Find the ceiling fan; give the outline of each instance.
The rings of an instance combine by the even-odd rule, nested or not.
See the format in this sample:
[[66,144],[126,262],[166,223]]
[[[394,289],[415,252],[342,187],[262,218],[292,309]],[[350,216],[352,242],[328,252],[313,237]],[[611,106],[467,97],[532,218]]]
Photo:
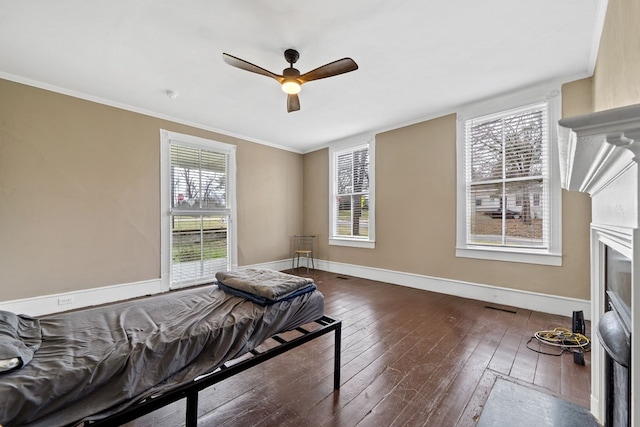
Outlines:
[[223,58],[225,62],[234,67],[273,78],[280,83],[284,92],[287,93],[287,111],[290,112],[300,110],[300,105],[298,95],[301,89],[301,84],[311,81],[326,78],[356,70],[359,68],[356,62],[350,58],[343,58],[319,67],[302,75],[293,65],[299,58],[299,52],[293,49],[287,49],[284,53],[285,60],[289,63],[289,67],[284,69],[282,75],[278,75],[258,66],[223,52]]

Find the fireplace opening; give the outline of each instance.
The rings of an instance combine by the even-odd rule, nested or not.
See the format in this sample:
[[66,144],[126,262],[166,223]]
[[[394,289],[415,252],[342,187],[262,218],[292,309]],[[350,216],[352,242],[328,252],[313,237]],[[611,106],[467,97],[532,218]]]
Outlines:
[[605,246],[606,256],[606,266],[605,264],[606,278],[605,282],[607,297],[606,299],[607,307],[604,311],[614,310],[621,316],[621,320],[628,331],[631,331],[631,297],[632,279],[631,270],[632,264],[630,259],[619,252],[608,246]]
[[605,255],[606,265],[605,288],[606,296],[605,301],[606,305],[604,313],[598,325],[598,333],[601,344],[605,351],[605,383],[606,403],[605,426],[611,427],[630,426],[631,406],[631,370],[630,366],[631,354],[631,260],[627,257],[607,246]]

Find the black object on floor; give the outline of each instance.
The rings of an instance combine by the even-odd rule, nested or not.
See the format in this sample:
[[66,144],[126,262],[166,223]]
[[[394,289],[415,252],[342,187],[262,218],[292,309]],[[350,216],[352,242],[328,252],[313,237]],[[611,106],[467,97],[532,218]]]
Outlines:
[[540,427],[544,426],[573,427],[598,427],[598,424],[590,413],[588,409],[556,397],[498,378],[491,391],[476,427],[510,427],[514,426],[523,427]]

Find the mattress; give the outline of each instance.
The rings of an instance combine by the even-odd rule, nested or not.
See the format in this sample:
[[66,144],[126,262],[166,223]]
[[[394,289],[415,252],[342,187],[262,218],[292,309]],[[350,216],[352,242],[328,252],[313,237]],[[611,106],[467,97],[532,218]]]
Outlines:
[[263,306],[224,292],[216,284],[132,301],[39,318],[42,342],[29,363],[19,369],[4,373],[0,377],[0,423],[6,427],[15,425],[48,426],[65,425],[83,419],[99,419],[121,410],[134,403],[214,370],[225,362],[240,356],[256,347],[273,335],[318,319],[323,315],[324,296],[316,290],[289,300]]

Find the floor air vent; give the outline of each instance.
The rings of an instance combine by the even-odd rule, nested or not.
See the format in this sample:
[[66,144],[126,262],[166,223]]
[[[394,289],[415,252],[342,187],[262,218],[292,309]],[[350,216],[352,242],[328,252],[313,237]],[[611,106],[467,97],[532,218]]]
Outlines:
[[516,309],[515,309],[511,307],[501,306],[493,304],[489,304],[491,305],[485,305],[485,308],[502,311],[509,313],[515,314],[517,313]]

